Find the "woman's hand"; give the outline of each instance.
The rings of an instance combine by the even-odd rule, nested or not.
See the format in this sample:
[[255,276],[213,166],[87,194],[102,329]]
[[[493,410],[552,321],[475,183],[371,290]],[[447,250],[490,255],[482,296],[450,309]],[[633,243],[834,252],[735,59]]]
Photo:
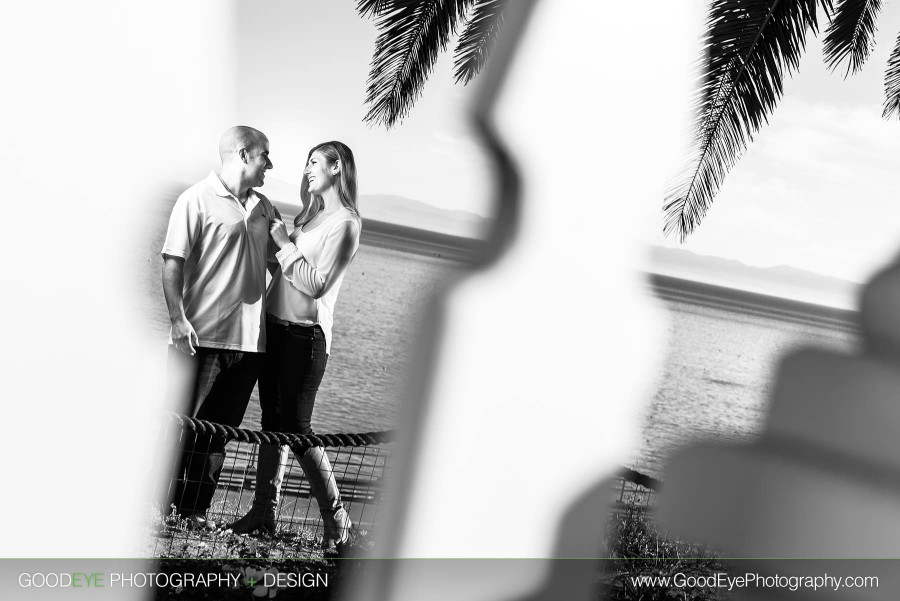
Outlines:
[[270,234],[273,240],[280,250],[281,249],[290,242],[284,222],[279,219],[274,219],[270,225]]

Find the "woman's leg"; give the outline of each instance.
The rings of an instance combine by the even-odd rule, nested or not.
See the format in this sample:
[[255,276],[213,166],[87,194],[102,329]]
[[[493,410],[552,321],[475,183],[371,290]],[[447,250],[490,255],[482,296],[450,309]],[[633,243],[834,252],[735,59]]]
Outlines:
[[324,525],[323,540],[323,548],[324,554],[333,556],[339,554],[342,546],[349,540],[352,523],[341,501],[340,494],[329,459],[323,447],[309,447],[299,457],[299,461],[308,479],[312,493],[318,504]]
[[[312,435],[311,419],[318,390],[324,375],[327,362],[325,337],[320,327],[306,328],[291,327],[280,365],[279,382],[282,395],[282,425],[285,431]],[[351,523],[342,503],[332,467],[323,447],[313,447],[294,450],[309,482],[312,494],[318,504],[325,529],[323,536],[323,547],[327,555],[337,554],[340,546],[348,540]]]
[[277,373],[273,374],[280,396],[280,427],[282,431],[303,434],[312,434],[311,421],[317,393],[325,372],[327,361],[326,347],[324,335],[320,327],[308,327],[292,326],[284,330],[283,346],[277,360]]

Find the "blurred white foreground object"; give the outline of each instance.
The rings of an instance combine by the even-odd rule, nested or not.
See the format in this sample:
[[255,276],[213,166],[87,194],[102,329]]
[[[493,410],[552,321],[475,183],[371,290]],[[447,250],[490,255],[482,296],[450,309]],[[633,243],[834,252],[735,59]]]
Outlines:
[[[730,557],[750,558],[737,564],[742,572],[794,578],[827,574],[840,578],[830,598],[886,600],[896,599],[900,579],[895,562],[900,553],[900,492],[897,487],[900,470],[900,407],[896,401],[900,387],[900,320],[896,317],[900,298],[900,263],[896,262],[877,275],[863,290],[860,313],[865,352],[850,354],[811,349],[797,351],[782,361],[774,386],[768,423],[761,437],[751,445],[732,446],[695,445],[678,453],[667,468],[659,507],[661,523],[671,535],[708,545]],[[746,598],[768,598],[766,587],[756,586],[740,593]],[[809,598],[821,596],[822,591],[808,590]],[[889,561],[861,561],[883,558]]]
[[[674,169],[687,103],[691,49],[689,13],[674,3],[658,1],[636,9],[633,5],[557,0],[536,3],[487,116],[519,171],[519,195],[512,243],[496,262],[456,283],[438,305],[436,330],[427,398],[408,398],[408,407],[425,402],[419,422],[402,424],[398,454],[414,456],[409,469],[396,475],[378,557],[431,558],[535,558],[566,554],[566,541],[554,542],[563,514],[578,497],[620,466],[635,443],[640,412],[650,395],[663,343],[663,323],[641,287],[636,237],[642,216],[659,207],[666,178]],[[361,589],[357,598],[484,600],[506,598],[536,589],[552,566],[551,562],[443,562],[385,562],[381,569],[395,571],[377,591]],[[587,540],[597,541],[590,553],[598,555],[606,516],[600,505],[593,520],[583,524]],[[524,10],[528,2],[511,2],[511,10]],[[506,28],[501,40],[515,34]],[[637,32],[624,25],[640,24]]]

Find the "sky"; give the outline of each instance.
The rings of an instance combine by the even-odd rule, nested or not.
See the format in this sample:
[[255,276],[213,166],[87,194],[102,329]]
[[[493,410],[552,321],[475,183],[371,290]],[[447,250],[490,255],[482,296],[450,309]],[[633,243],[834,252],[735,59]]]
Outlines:
[[[88,2],[11,3],[10,29],[0,42],[13,92],[0,96],[0,113],[13,117],[0,132],[0,161],[7,169],[7,196],[17,204],[0,244],[5,280],[13,284],[4,299],[8,348],[5,365],[8,424],[37,424],[51,445],[35,444],[34,428],[8,428],[0,444],[4,457],[19,457],[28,448],[28,461],[8,462],[8,477],[20,489],[37,493],[6,498],[9,515],[57,516],[53,537],[35,537],[32,519],[9,520],[0,543],[5,557],[132,557],[135,547],[124,526],[146,520],[146,468],[156,462],[153,429],[109,427],[113,424],[156,423],[166,351],[143,327],[138,298],[128,299],[137,260],[159,261],[137,229],[157,218],[148,212],[167,183],[197,181],[218,163],[216,141],[238,113],[270,135],[276,178],[297,180],[309,146],[324,139],[343,139],[358,152],[362,194],[398,194],[435,205],[489,214],[489,166],[463,123],[464,107],[473,90],[452,85],[446,60],[439,65],[406,124],[389,134],[362,125],[364,86],[376,34],[373,24],[356,16],[353,2],[240,2],[236,20],[224,15],[231,3],[161,1],[150,4],[92,0]],[[710,216],[685,248],[760,265],[782,263],[855,278],[893,252],[898,238],[893,175],[898,172],[898,124],[880,122],[881,71],[900,25],[897,5],[886,5],[877,52],[862,76],[848,83],[822,73],[817,48],[813,48],[773,119],[728,180]],[[561,328],[561,336],[604,341],[593,350],[615,355],[597,365],[615,365],[641,328],[651,329],[650,319],[617,319],[623,312],[596,308],[611,297],[597,273],[587,272],[572,285],[598,283],[596,296],[571,294],[579,327]],[[476,345],[479,352],[493,352],[521,333],[521,302],[509,302],[496,311],[462,312],[468,333],[477,320],[499,314],[513,336],[485,336],[500,345]],[[49,269],[39,270],[23,258],[49,235],[57,237]],[[648,205],[646,241],[661,244],[659,210]],[[565,354],[559,369],[572,371],[572,359],[594,361],[595,352]],[[586,338],[582,315],[591,320],[615,317]],[[564,385],[577,387],[579,374],[596,376],[596,366],[579,366]],[[595,404],[613,409],[629,406],[615,393]],[[554,130],[550,104],[547,119],[536,120],[535,129]],[[54,465],[52,483],[35,465]],[[567,13],[556,12],[558,31],[565,31]],[[61,508],[58,491],[75,491]],[[465,377],[457,382],[478,387],[481,380]],[[589,192],[603,185],[584,177]],[[608,334],[619,326],[628,332],[617,338]],[[244,27],[225,39],[234,21]],[[567,175],[565,162],[549,173]],[[496,374],[494,362],[483,362],[481,367]],[[646,372],[644,361],[624,361]],[[238,62],[242,73],[233,77],[231,66]]]
[[[844,80],[842,71],[830,73],[822,60],[821,37],[809,39],[808,49],[795,76],[786,82],[783,100],[727,178],[704,222],[681,248],[702,254],[737,260],[756,267],[787,265],[856,282],[864,281],[881,263],[892,258],[900,246],[900,211],[897,207],[898,195],[897,176],[900,171],[900,119],[882,120],[883,77],[887,60],[900,30],[900,6],[887,4],[882,12],[875,51],[861,72]],[[663,239],[660,223],[649,225],[642,238],[650,244],[679,247],[675,239]]]
[[453,84],[451,48],[440,58],[410,116],[390,131],[363,123],[366,82],[378,32],[374,20],[358,16],[354,2],[298,2],[294,0],[279,0],[263,3],[238,3],[238,18],[242,31],[234,52],[238,53],[238,112],[269,136],[275,168],[269,176],[297,185],[310,146],[333,138],[345,142],[353,149],[358,167],[360,194],[394,194],[449,209],[461,209],[485,216],[491,213],[487,182],[488,165],[465,120],[466,110],[475,87]]
[[[861,73],[847,79],[827,71],[822,60],[820,36],[808,38],[808,49],[795,76],[787,80],[783,100],[727,178],[707,218],[684,244],[662,236],[662,202],[648,205],[639,238],[649,245],[682,248],[698,254],[737,260],[753,267],[790,266],[860,283],[896,252],[900,238],[900,211],[894,210],[896,173],[900,172],[900,121],[881,119],[884,67],[900,26],[900,8],[888,4],[881,15],[876,50]],[[237,3],[239,33],[231,50],[239,67],[235,82],[236,113],[269,135],[275,169],[268,177],[296,185],[310,145],[337,138],[354,148],[360,176],[360,193],[404,196],[445,209],[461,209],[489,218],[493,210],[490,195],[490,167],[465,118],[478,81],[467,86],[453,84],[451,51],[442,55],[408,118],[391,131],[363,124],[365,87],[377,32],[373,19],[359,17],[352,2],[321,3],[280,0],[263,3]],[[194,164],[182,163],[188,182],[215,161],[213,144]],[[692,1],[699,50],[706,2]],[[603,182],[588,182],[590,189],[602,190]]]

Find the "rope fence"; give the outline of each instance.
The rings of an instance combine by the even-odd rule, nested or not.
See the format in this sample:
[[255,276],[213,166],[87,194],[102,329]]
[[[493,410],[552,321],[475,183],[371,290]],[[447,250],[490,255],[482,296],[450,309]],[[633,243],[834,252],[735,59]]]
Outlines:
[[[315,446],[325,447],[343,505],[354,525],[354,546],[357,552],[371,547],[378,528],[378,511],[384,499],[383,483],[390,468],[393,431],[304,435],[237,428],[166,412],[160,443],[171,449],[187,449],[192,457],[204,458],[210,437],[225,445],[225,458],[206,518],[216,524],[215,528],[194,528],[178,516],[169,505],[179,474],[173,473],[162,483],[154,498],[158,500],[151,512],[151,526],[146,545],[150,556],[165,558],[224,558],[255,557],[295,559],[321,557],[320,543],[325,529],[310,483],[298,461],[297,454]],[[248,512],[254,497],[259,444],[274,444],[290,446],[276,514],[276,530],[274,536],[237,534],[227,527]]]
[[[169,503],[179,475],[173,472],[159,485],[154,497],[157,501],[151,511],[149,536],[145,539],[148,556],[164,558],[239,558],[316,559],[321,557],[320,544],[325,528],[309,481],[296,456],[313,446],[325,447],[342,502],[356,528],[352,553],[371,549],[377,536],[379,511],[386,501],[384,484],[388,477],[393,450],[394,431],[303,435],[236,428],[173,413],[164,413],[160,444],[172,449],[188,448],[193,456],[203,457],[207,447],[199,448],[211,437],[224,442],[226,456],[207,516],[217,527],[213,529],[193,528],[175,514]],[[259,444],[275,444],[289,446],[294,452],[288,453],[276,516],[275,535],[237,534],[227,527],[248,512],[254,497]],[[627,510],[652,511],[661,482],[631,469],[622,468],[612,481],[609,512],[613,520]]]
[[621,468],[613,479],[613,490],[614,494],[612,512],[616,513],[628,506],[637,507],[646,510],[652,509],[655,505],[658,492],[662,485],[661,481],[629,468]]
[[[608,529],[605,556],[609,560],[602,563],[599,580],[601,598],[613,600],[647,599],[650,590],[641,580],[682,573],[689,578],[713,579],[730,568],[721,560],[718,552],[702,545],[679,539],[657,524],[655,509],[658,495],[662,482],[630,469],[622,469],[612,481],[613,498],[608,517]],[[714,590],[699,589],[674,591],[661,588],[653,592],[652,599],[719,599]]]
[[381,444],[393,441],[393,431],[386,431],[359,433],[314,434],[308,435],[266,431],[257,431],[224,425],[170,412],[166,414],[171,421],[177,423],[184,429],[199,433],[223,438],[227,441],[234,441],[261,444],[275,444],[295,446],[306,448],[314,446],[333,447],[356,447]]

